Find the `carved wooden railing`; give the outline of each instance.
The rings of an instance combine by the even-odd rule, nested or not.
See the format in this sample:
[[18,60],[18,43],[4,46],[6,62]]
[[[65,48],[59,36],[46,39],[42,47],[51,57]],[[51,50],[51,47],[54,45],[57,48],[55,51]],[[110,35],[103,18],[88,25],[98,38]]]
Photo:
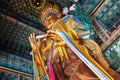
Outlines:
[[[17,80],[21,80],[24,79],[25,77],[31,79],[29,80],[33,80],[33,75],[32,75],[25,73],[14,70],[10,69],[0,66],[0,72],[3,72],[8,74],[12,74],[17,76]],[[2,77],[3,77],[3,76],[2,75]],[[9,77],[8,76],[8,78],[9,78]],[[23,79],[21,79],[21,78],[22,78]]]

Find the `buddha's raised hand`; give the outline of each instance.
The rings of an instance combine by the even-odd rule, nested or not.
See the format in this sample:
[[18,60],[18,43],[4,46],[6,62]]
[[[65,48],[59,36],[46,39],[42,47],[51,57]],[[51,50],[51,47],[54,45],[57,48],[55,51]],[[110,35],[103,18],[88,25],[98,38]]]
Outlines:
[[54,30],[48,30],[46,36],[45,34],[46,38],[47,40],[48,38],[53,40],[60,41],[62,40]]
[[40,39],[36,39],[35,34],[36,33],[32,33],[31,35],[30,33],[29,40],[29,41],[33,51],[36,51],[38,48],[40,51],[41,46],[41,42]]

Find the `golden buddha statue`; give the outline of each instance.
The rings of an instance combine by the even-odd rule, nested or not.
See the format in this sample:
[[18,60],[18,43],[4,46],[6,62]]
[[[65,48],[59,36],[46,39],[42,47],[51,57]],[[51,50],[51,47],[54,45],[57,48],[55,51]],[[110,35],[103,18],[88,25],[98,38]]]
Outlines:
[[[58,6],[50,5],[51,4],[47,5],[42,11],[41,9],[41,13],[40,17],[43,23],[48,30],[43,39],[36,39],[35,34],[33,33],[29,36],[29,40],[31,45],[34,56],[33,56],[35,64],[38,66],[42,75],[43,76],[47,76],[49,80],[49,71],[48,66],[46,69],[46,65],[47,66],[50,59],[52,60],[52,63],[56,79],[57,80],[97,80],[101,79],[99,78],[87,67],[85,63],[78,58],[78,57],[66,44],[57,34],[55,30],[56,28],[54,27],[59,26],[65,27],[64,28],[65,32],[66,32],[70,33],[74,40],[75,41],[79,43],[84,50],[88,51],[89,55],[100,65],[102,66],[106,74],[108,73],[109,76],[111,80],[117,79],[120,78],[119,74],[118,74],[113,70],[111,69],[109,64],[108,63],[104,58],[102,54],[101,50],[97,43],[87,37],[90,33],[89,31],[77,30],[79,31],[72,31],[74,27],[75,28],[79,28],[83,29],[87,28],[84,26],[86,25],[80,24],[74,21],[71,15],[66,17],[68,18],[67,22],[64,22],[64,17],[62,20],[61,17],[62,16],[59,11]],[[39,77],[41,76],[37,76],[36,80],[37,80],[41,79]],[[38,72],[35,74],[39,74]],[[51,8],[52,7],[54,8]]]

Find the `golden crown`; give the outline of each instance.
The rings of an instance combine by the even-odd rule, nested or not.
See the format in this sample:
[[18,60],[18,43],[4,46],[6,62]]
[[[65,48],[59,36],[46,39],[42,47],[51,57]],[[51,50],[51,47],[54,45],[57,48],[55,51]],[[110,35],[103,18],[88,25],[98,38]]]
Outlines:
[[49,3],[48,4],[47,3],[45,7],[41,9],[40,14],[40,18],[43,22],[44,20],[47,16],[49,13],[53,13],[57,15],[58,18],[61,18],[62,16],[61,12],[60,11],[59,6],[56,4],[53,5]]

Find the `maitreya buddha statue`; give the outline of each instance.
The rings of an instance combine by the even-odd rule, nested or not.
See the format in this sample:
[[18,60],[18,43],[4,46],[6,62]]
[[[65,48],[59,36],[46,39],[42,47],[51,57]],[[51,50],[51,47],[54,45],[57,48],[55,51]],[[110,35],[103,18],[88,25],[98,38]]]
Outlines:
[[[90,31],[85,27],[88,25],[81,24],[79,20],[75,20],[78,19],[71,15],[65,16],[63,19],[61,14],[62,13],[60,13],[57,5],[52,5],[48,4],[42,11],[41,9],[41,13],[40,17],[44,25],[48,30],[46,34],[45,33],[44,38],[38,39],[37,40],[34,33],[30,34],[29,39],[32,49],[33,54],[32,55],[33,57],[34,69],[36,77],[36,80],[42,80],[42,78],[44,78],[39,75],[46,76],[47,76],[48,79],[53,80],[98,80],[102,79],[100,78],[90,69],[86,65],[70,48],[67,44],[66,46],[65,40],[64,42],[59,35],[58,36],[55,29],[56,25],[57,27],[61,27],[65,30],[66,34],[67,32],[70,33],[70,34],[76,43],[77,42],[83,49],[83,54],[84,52],[88,52],[87,56],[88,55],[91,55],[89,56],[95,60],[104,70],[103,70],[107,75],[109,78],[108,80],[120,79],[120,76],[115,71],[111,69],[109,64],[108,63],[104,58],[102,54],[101,50],[98,44],[94,41],[88,38],[90,33]],[[88,57],[87,57],[88,59],[90,58]],[[39,73],[40,70],[40,75]],[[76,30],[77,29],[79,30]]]

